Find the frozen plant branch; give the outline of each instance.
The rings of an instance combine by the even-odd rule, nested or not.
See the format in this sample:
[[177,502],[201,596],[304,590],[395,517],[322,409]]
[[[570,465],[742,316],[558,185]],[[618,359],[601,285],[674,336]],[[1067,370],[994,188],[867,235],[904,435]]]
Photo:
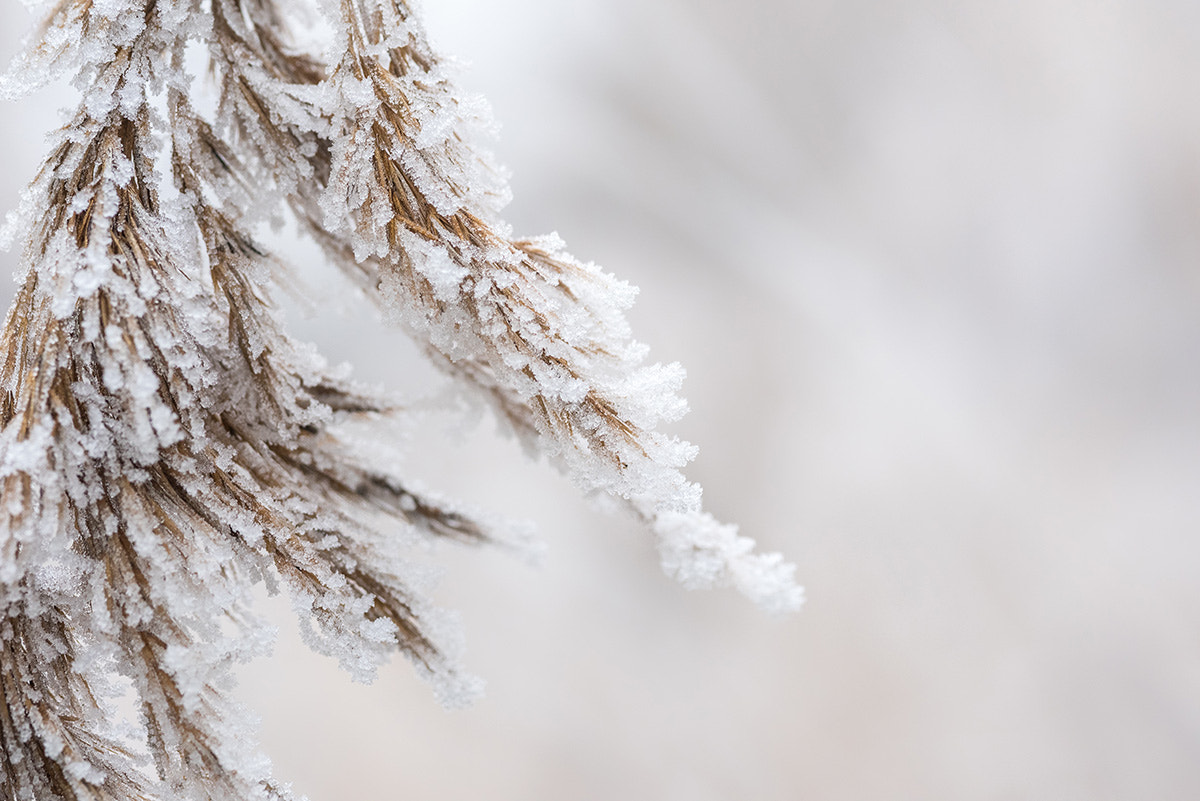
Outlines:
[[[486,152],[472,144],[488,123],[481,104],[460,96],[406,3],[389,0],[326,2],[318,8],[260,0],[62,0],[52,7],[4,82],[7,95],[68,72],[82,94],[78,109],[59,133],[8,232],[26,231],[20,289],[0,335],[0,736],[7,757],[0,778],[3,799],[281,799],[289,796],[248,741],[239,711],[224,696],[233,664],[262,650],[264,636],[249,607],[248,591],[260,580],[287,588],[306,622],[309,643],[366,681],[392,650],[405,653],[448,704],[469,700],[477,684],[459,671],[442,616],[424,599],[425,571],[405,555],[430,539],[485,544],[505,537],[455,506],[413,491],[402,478],[362,457],[348,423],[381,423],[402,413],[390,402],[344,380],[282,330],[269,296],[274,277],[285,269],[253,236],[258,224],[286,205],[333,263],[350,275],[461,385],[479,393],[526,445],[570,474],[582,490],[621,498],[657,535],[665,569],[688,587],[733,586],[772,611],[794,609],[802,600],[790,567],[701,511],[700,490],[679,472],[695,449],[655,429],[685,413],[679,366],[649,365],[623,319],[635,290],[569,255],[558,238],[516,239],[498,216],[509,192]],[[208,118],[195,109],[185,53],[190,44],[206,51],[219,102]],[[335,43],[317,54],[297,46],[300,15],[325,15]],[[122,724],[110,706],[132,691],[139,719]]]

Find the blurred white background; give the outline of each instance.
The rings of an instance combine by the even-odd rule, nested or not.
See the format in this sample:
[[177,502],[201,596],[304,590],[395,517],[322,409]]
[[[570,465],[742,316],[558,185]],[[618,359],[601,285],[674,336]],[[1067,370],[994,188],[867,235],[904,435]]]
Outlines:
[[[467,712],[443,712],[404,663],[392,663],[373,687],[360,687],[299,644],[283,600],[269,606],[283,625],[276,656],[245,669],[240,694],[263,715],[262,738],[281,775],[315,801],[351,799],[787,799],[1192,799],[1200,797],[1200,76],[1200,6],[1185,0],[974,0],[426,0],[427,25],[440,48],[473,63],[463,83],[488,96],[504,129],[497,151],[514,172],[510,219],[521,234],[558,230],[575,251],[643,287],[633,326],[657,358],[685,363],[693,411],[676,430],[703,449],[690,474],[705,485],[710,509],[796,561],[811,600],[797,617],[769,620],[733,593],[687,594],[660,575],[650,542],[636,527],[588,507],[567,483],[482,427],[460,444],[424,433],[413,442],[412,474],[488,508],[537,521],[550,551],[539,569],[496,553],[447,550],[440,601],[463,613],[469,667],[489,681],[488,697]],[[396,334],[324,312],[293,327],[364,377],[412,394],[427,388],[434,375]],[[6,105],[0,118],[2,206],[13,208],[66,92]],[[27,16],[11,1],[0,10],[0,56],[13,53]]]

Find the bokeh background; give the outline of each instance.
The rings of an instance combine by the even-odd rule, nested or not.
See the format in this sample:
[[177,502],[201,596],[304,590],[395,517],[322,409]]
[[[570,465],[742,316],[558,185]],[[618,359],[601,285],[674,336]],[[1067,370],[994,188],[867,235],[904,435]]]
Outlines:
[[[810,601],[798,616],[770,620],[733,593],[686,593],[661,576],[645,532],[580,500],[571,485],[496,435],[487,420],[456,440],[434,427],[413,437],[410,473],[488,509],[537,521],[549,551],[537,569],[499,553],[444,550],[440,602],[462,613],[469,667],[489,681],[488,696],[469,711],[444,712],[404,663],[392,663],[372,687],[353,686],[331,661],[307,654],[280,599],[265,605],[282,626],[275,656],[244,669],[239,694],[262,714],[261,736],[280,773],[314,801],[353,799],[764,799],[1087,799],[1200,799],[1200,6],[1188,0],[425,0],[429,30],[440,47],[472,63],[462,82],[489,97],[504,130],[496,149],[514,172],[510,220],[522,234],[557,230],[577,252],[643,287],[633,326],[657,358],[685,363],[693,412],[674,430],[703,449],[689,474],[706,485],[710,509],[796,562]],[[438,380],[407,342],[366,318],[329,272],[305,267],[320,294],[338,298],[310,315],[292,313],[293,330],[366,378],[415,397]],[[69,93],[57,90],[0,109],[0,205],[12,208]],[[0,9],[0,56],[12,54],[28,19],[16,2]]]

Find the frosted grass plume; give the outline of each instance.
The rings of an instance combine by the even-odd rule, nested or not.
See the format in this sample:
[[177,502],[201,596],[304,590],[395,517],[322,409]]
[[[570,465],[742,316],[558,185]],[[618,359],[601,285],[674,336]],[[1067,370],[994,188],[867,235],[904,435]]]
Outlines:
[[[263,629],[250,608],[249,591],[259,581],[290,592],[310,644],[365,682],[393,651],[404,653],[447,704],[466,703],[480,686],[457,664],[457,631],[426,598],[430,572],[411,556],[425,542],[513,543],[515,535],[415,486],[356,445],[362,429],[405,414],[390,399],[353,384],[283,332],[270,295],[286,268],[254,236],[258,224],[286,207],[335,266],[345,272],[465,390],[482,398],[531,452],[545,456],[587,492],[617,497],[657,536],[665,570],[688,587],[733,586],[773,612],[794,609],[802,599],[789,566],[702,511],[700,489],[680,473],[695,449],[655,430],[685,413],[679,366],[648,365],[624,318],[635,290],[591,264],[574,259],[556,237],[515,238],[499,216],[509,190],[477,135],[491,126],[481,102],[461,96],[407,4],[388,0],[332,0],[315,9],[267,0],[62,0],[49,9],[4,82],[5,94],[70,73],[82,95],[8,229],[26,233],[21,284],[0,336],[0,736],[6,753],[0,788],[11,799],[282,799],[291,797],[253,745],[241,711],[225,697],[233,664],[260,650]],[[196,111],[184,55],[189,46],[205,50],[218,97],[211,115]],[[139,699],[132,735],[109,707],[123,686]],[[323,13],[333,45],[313,50],[299,27]]]

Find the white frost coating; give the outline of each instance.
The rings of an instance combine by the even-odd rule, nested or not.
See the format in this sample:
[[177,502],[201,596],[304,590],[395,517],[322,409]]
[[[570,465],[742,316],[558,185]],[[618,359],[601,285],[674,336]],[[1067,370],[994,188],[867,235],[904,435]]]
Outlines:
[[418,269],[432,287],[437,300],[451,302],[456,300],[464,280],[469,274],[469,270],[458,262],[454,260],[442,245],[429,242],[415,235],[405,234],[401,239],[406,251],[413,259]]
[[656,517],[654,524],[664,571],[689,589],[706,589],[733,586],[767,611],[778,614],[797,610],[804,602],[803,590],[794,583],[795,565],[783,561],[779,553],[754,554],[754,540],[738,535],[736,526],[718,523],[711,515],[701,512],[665,512]]

